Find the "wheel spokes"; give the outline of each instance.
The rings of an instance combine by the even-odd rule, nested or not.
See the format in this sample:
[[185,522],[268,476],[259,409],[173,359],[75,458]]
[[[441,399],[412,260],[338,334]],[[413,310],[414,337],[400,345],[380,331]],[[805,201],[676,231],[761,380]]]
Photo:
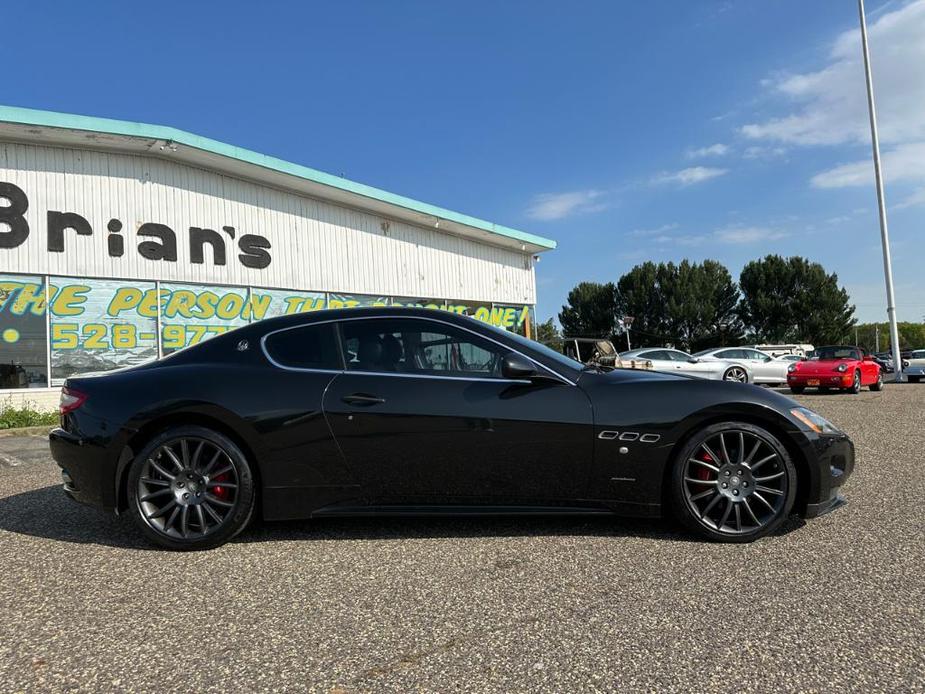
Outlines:
[[225,524],[236,506],[239,486],[238,470],[233,460],[225,450],[211,441],[197,437],[183,437],[163,443],[143,464],[137,484],[137,504],[143,519],[149,527],[159,533],[175,539],[192,540],[214,532]]
[[[749,534],[764,527],[779,517],[789,490],[790,480],[781,463],[780,456],[773,442],[747,429],[728,429],[716,433],[699,444],[698,453],[687,459],[681,476],[684,496],[689,507],[702,524],[723,534]],[[766,474],[759,476],[754,472],[764,466],[769,466]],[[767,453],[756,460],[763,448]]]

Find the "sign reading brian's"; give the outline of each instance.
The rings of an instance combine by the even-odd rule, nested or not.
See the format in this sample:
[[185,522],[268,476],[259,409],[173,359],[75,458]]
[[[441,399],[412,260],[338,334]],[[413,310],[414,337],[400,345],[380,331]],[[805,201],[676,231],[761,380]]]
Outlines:
[[[217,266],[225,266],[229,259],[228,247],[232,246],[237,251],[236,258],[244,267],[263,270],[272,262],[270,241],[262,235],[247,233],[239,235],[234,226],[221,226],[222,234],[213,229],[189,226],[187,236],[190,263],[202,265],[206,263],[206,245],[210,250],[210,262]],[[17,248],[26,242],[31,232],[28,216],[29,200],[25,190],[12,183],[0,181],[0,249]],[[48,252],[65,253],[70,243],[79,243],[78,238],[82,236],[93,236],[95,231],[88,220],[78,212],[47,210],[47,223],[46,247]],[[138,254],[147,260],[173,262],[178,260],[178,234],[170,227],[160,222],[143,222],[137,225],[135,236],[139,238],[135,247]],[[122,258],[126,253],[123,223],[119,218],[111,218],[106,225],[106,251],[111,258]]]

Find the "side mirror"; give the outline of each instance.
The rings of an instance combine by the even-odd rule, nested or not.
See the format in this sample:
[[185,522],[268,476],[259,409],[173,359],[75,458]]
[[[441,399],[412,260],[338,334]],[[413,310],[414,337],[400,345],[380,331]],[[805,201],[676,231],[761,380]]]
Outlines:
[[762,361],[766,363],[770,362],[773,358],[769,356],[764,356],[766,357],[763,357]]
[[503,377],[514,380],[520,380],[529,379],[537,374],[537,369],[533,362],[518,353],[513,352],[509,352],[502,357],[501,372]]
[[693,364],[699,363],[700,360],[699,359],[695,357],[692,357],[686,361]]

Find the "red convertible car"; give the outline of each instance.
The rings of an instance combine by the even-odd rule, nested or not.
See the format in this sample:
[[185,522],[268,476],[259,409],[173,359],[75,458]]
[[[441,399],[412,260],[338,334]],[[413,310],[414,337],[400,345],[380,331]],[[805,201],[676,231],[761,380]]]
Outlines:
[[883,384],[881,368],[870,355],[866,354],[859,348],[850,346],[824,346],[816,349],[813,357],[807,360],[793,363],[788,368],[787,381],[791,391],[796,394],[802,393],[806,387],[814,387],[824,391],[833,388],[857,394],[863,386],[868,386],[873,391],[880,391]]

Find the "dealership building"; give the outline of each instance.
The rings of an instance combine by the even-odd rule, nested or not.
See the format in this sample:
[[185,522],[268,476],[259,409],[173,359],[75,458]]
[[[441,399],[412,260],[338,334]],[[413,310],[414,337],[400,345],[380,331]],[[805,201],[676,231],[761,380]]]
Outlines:
[[43,410],[57,403],[59,387],[70,374],[111,369],[141,363],[261,318],[318,309],[363,306],[423,306],[460,313],[530,336],[536,299],[535,266],[537,254],[556,247],[553,241],[170,127],[0,106],[0,406],[30,401]]

